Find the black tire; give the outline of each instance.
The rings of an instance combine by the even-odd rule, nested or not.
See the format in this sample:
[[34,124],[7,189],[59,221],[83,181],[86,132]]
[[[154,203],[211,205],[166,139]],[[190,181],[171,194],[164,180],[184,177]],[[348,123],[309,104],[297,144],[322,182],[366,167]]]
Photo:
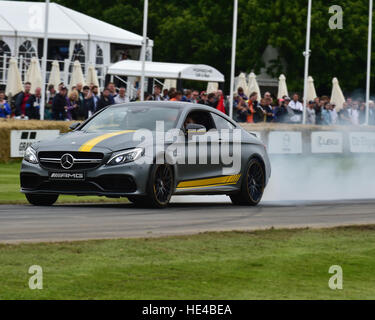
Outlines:
[[249,162],[242,180],[241,188],[240,192],[236,194],[230,195],[231,200],[234,205],[250,206],[254,206],[258,205],[262,198],[265,186],[265,174],[263,166],[261,162],[258,159],[254,158],[249,161]]
[[60,195],[51,194],[53,195],[47,194],[35,194],[27,193],[25,195],[29,203],[35,206],[52,206],[57,200],[59,196]]
[[147,192],[147,196],[139,198],[144,201],[142,205],[153,208],[164,208],[168,206],[169,202],[174,191],[174,180],[173,169],[170,165],[166,164],[160,165],[154,165],[150,173],[150,177],[148,183]]

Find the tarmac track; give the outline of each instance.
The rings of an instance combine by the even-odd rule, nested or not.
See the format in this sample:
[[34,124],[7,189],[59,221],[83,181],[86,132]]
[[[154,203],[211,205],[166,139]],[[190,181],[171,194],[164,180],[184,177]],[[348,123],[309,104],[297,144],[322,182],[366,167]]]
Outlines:
[[212,231],[251,230],[272,228],[326,227],[348,225],[375,224],[375,200],[343,200],[337,201],[262,202],[258,207],[236,207],[227,202],[218,203],[186,202],[173,203],[165,210],[143,209],[137,208],[130,204],[98,204],[58,205],[51,207],[35,207],[27,205],[0,205],[0,243],[7,243],[57,241],[65,241],[93,239],[148,237],[189,234]]

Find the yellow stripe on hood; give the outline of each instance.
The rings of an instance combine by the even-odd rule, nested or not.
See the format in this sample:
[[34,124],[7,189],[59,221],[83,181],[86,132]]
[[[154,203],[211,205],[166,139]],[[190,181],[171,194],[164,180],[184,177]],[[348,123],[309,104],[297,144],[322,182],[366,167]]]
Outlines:
[[124,130],[126,131],[121,131],[110,133],[104,134],[94,138],[86,142],[80,147],[79,151],[84,152],[90,152],[96,145],[105,140],[112,137],[123,134],[133,132],[135,132],[135,130]]

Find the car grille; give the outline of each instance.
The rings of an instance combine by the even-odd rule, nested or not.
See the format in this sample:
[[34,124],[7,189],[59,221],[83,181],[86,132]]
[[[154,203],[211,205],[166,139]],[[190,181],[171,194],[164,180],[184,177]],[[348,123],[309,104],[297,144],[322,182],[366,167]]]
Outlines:
[[70,154],[74,159],[74,165],[68,170],[84,170],[93,169],[101,165],[104,157],[103,153],[88,152],[50,151],[42,151],[38,153],[38,156],[41,166],[48,169],[59,170],[67,170],[61,166],[61,160],[62,156],[66,154]]
[[133,193],[138,189],[133,178],[127,175],[104,175],[94,178],[89,178],[84,181],[54,180],[49,180],[48,178],[40,176],[36,174],[28,173],[21,173],[21,187],[25,189],[34,190],[52,190],[58,192],[73,192],[71,193],[98,192]]

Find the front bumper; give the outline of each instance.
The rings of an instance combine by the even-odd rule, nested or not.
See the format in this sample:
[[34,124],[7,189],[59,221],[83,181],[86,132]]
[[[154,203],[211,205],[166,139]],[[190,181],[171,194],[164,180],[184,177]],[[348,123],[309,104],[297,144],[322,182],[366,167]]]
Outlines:
[[146,194],[147,183],[151,167],[151,165],[145,164],[128,163],[123,165],[111,166],[102,165],[94,169],[83,171],[85,178],[84,180],[51,180],[48,173],[52,172],[77,173],[77,171],[49,170],[40,166],[39,164],[33,164],[23,161],[20,175],[21,185],[21,192],[26,193],[60,194],[86,196],[84,195],[92,195],[112,197],[119,197],[133,195],[142,195]]

